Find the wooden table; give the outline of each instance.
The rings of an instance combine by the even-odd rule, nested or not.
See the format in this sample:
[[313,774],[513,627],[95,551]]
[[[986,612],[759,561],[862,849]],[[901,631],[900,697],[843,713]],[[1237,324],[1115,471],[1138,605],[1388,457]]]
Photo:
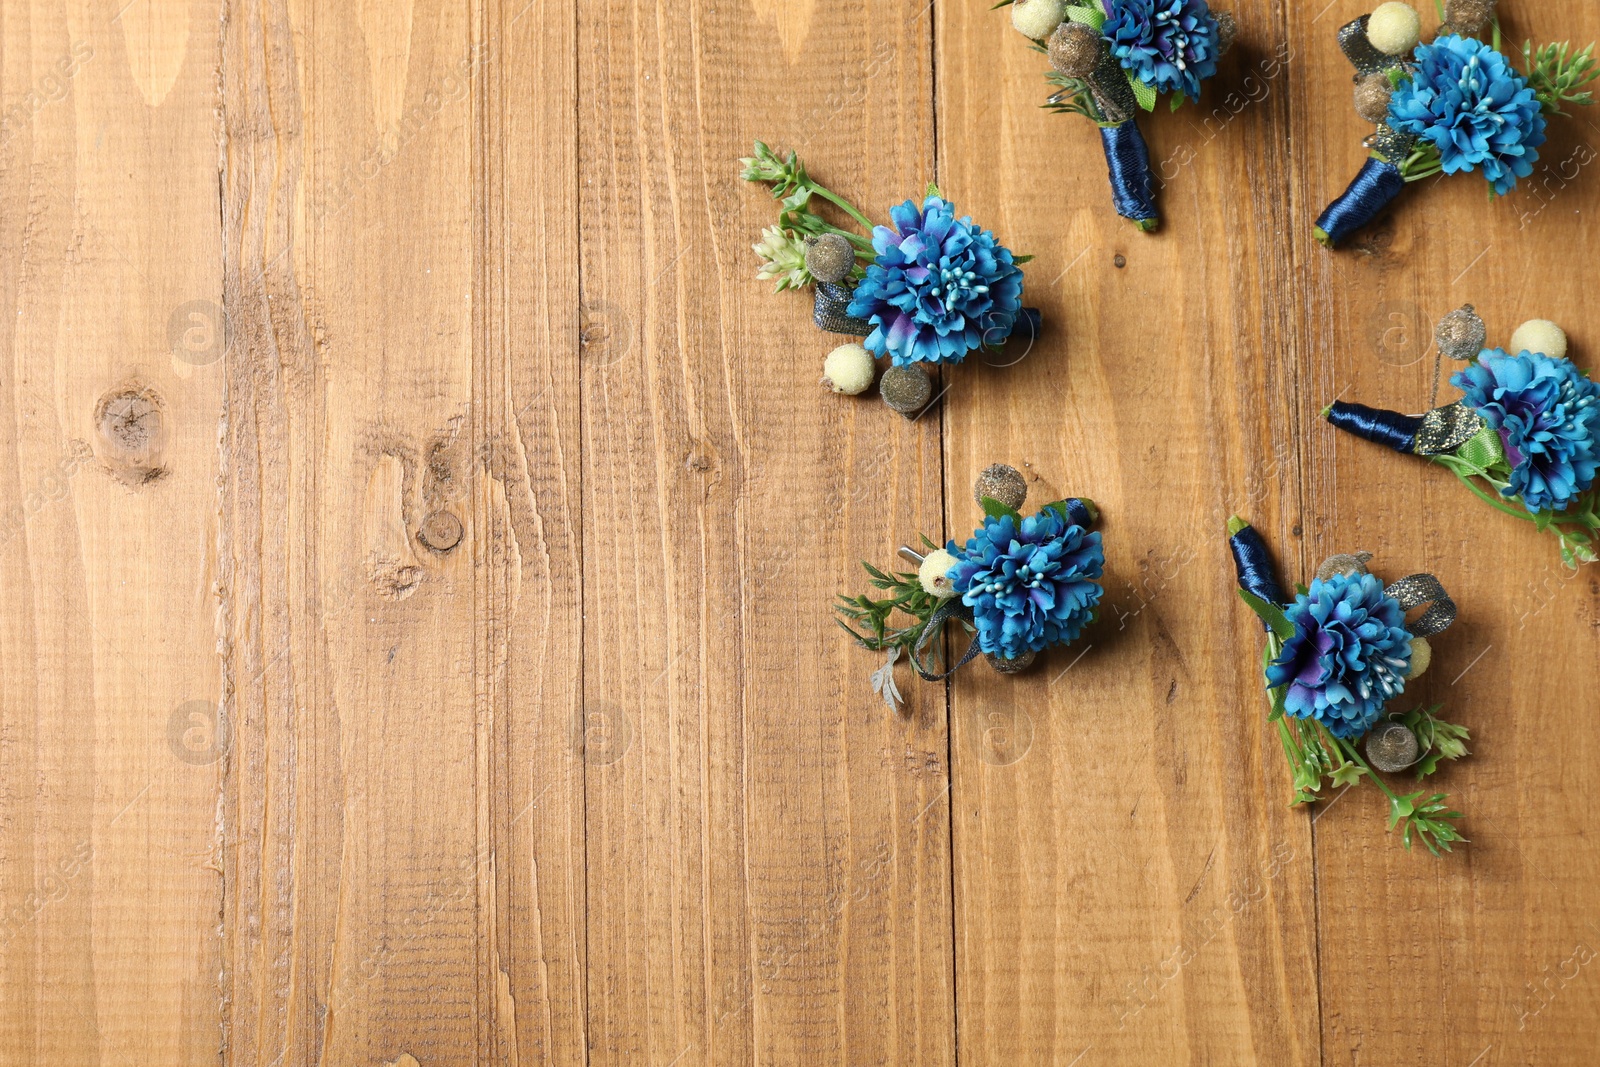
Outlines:
[[[617,1064],[1497,1065],[1591,1064],[1600,1021],[1600,857],[1586,823],[1599,781],[1600,569],[1564,572],[1550,538],[1474,502],[1445,471],[1333,433],[1316,415],[1335,396],[1414,411],[1427,404],[1432,321],[1470,300],[1502,344],[1523,318],[1555,318],[1595,368],[1596,115],[1555,125],[1538,176],[1495,205],[1476,176],[1414,187],[1387,220],[1337,255],[1311,241],[1311,220],[1360,164],[1362,128],[1332,34],[1366,4],[1243,0],[1240,41],[1199,107],[1147,120],[1166,224],[1149,237],[1112,215],[1095,128],[1042,110],[1044,62],[981,0],[751,0],[7,2],[0,31],[0,280],[8,354],[0,396],[0,687],[0,1064],[302,1065]],[[1371,787],[1296,811],[1257,675],[1261,631],[1235,598],[1223,524],[1236,511],[1257,522],[1292,580],[1334,551],[1373,550],[1381,575],[1437,572],[1463,609],[1418,693],[1473,730],[1473,758],[1442,773],[1472,842],[1444,860],[1401,848]],[[879,216],[930,181],[1020,252],[1049,333],[1020,363],[950,369],[938,411],[915,422],[816,388],[827,340],[810,328],[808,301],[756,281],[752,244],[774,207],[736,168],[757,137],[799,152],[817,176]],[[1013,681],[973,668],[947,689],[902,679],[910,711],[889,715],[866,684],[877,659],[843,639],[828,602],[919,534],[966,535],[973,474],[995,460],[1025,471],[1036,503],[1080,493],[1101,504],[1108,557],[1106,611],[1079,645]],[[1600,8],[1507,0],[1509,38],[1600,37]]]

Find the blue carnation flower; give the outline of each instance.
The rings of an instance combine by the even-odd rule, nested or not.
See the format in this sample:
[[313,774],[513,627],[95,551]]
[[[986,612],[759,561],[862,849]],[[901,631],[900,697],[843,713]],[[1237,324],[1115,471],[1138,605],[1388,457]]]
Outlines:
[[1500,348],[1482,352],[1477,363],[1455,374],[1450,381],[1465,393],[1465,399],[1500,436],[1511,471],[1509,484],[1501,493],[1508,497],[1519,497],[1529,511],[1563,510],[1593,485],[1600,462],[1595,439],[1600,429],[1600,385],[1586,378],[1570,360],[1525,351],[1513,357]]
[[940,197],[929,196],[920,210],[909,200],[890,211],[894,227],[877,226],[872,234],[876,258],[855,290],[847,313],[876,327],[862,344],[877,355],[889,354],[894,364],[958,362],[973,348],[998,345],[1010,335],[1020,311],[1023,276],[1010,251],[966,217],[955,219],[952,206]]
[[1102,575],[1104,560],[1100,534],[1071,523],[1053,507],[1019,521],[1011,515],[989,516],[962,550],[953,540],[946,546],[958,561],[947,573],[957,594],[973,611],[979,645],[983,652],[1010,658],[1074,640],[1091,619],[1104,591],[1096,581]]
[[1218,25],[1205,0],[1106,0],[1107,17],[1100,32],[1109,43],[1112,55],[1141,81],[1160,92],[1180,92],[1195,100],[1200,96],[1200,82],[1216,74],[1218,53]]
[[1285,710],[1291,716],[1319,721],[1337,738],[1354,739],[1366,733],[1382,714],[1386,701],[1402,692],[1411,654],[1411,635],[1404,625],[1404,613],[1398,601],[1385,593],[1381,582],[1371,574],[1342,573],[1314,581],[1284,612],[1295,631],[1266,671],[1269,689],[1286,685]]
[[1418,135],[1438,148],[1446,174],[1481,168],[1497,194],[1509,193],[1518,178],[1530,175],[1539,154],[1534,150],[1545,141],[1546,121],[1534,90],[1504,56],[1482,42],[1463,36],[1445,36],[1415,50],[1416,69],[1412,77],[1398,86],[1391,97],[1388,124],[1399,131]]

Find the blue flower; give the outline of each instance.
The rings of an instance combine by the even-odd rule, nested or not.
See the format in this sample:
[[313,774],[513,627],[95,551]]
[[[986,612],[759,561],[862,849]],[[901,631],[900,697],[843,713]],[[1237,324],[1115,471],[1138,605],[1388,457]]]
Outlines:
[[1295,632],[1265,671],[1269,689],[1287,685],[1284,708],[1290,716],[1316,719],[1337,738],[1354,739],[1366,733],[1382,714],[1386,701],[1402,692],[1411,654],[1411,636],[1404,626],[1404,612],[1396,599],[1386,594],[1380,581],[1370,574],[1338,573],[1325,580],[1317,580],[1284,611]]
[[955,219],[952,206],[940,197],[929,196],[919,211],[911,200],[891,210],[894,227],[876,226],[872,240],[877,256],[856,288],[847,314],[866,320],[876,327],[863,343],[874,354],[889,354],[897,367],[919,362],[959,362],[972,349],[996,346],[1010,335],[1021,308],[1022,275],[1010,251],[966,217]]
[[1437,146],[1446,174],[1481,168],[1497,194],[1503,195],[1514,188],[1517,178],[1530,175],[1538,155],[1535,149],[1545,141],[1546,120],[1535,92],[1502,54],[1476,39],[1450,35],[1415,49],[1416,68],[1412,77],[1398,86],[1390,99],[1389,126],[1399,131],[1414,134]]
[[1008,658],[1074,640],[1091,618],[1104,590],[1096,581],[1102,574],[1104,559],[1100,536],[1070,522],[1053,507],[1019,521],[1011,515],[989,516],[962,550],[953,540],[946,546],[958,559],[947,573],[957,594],[973,610],[980,650]]
[[1513,357],[1500,349],[1484,350],[1477,363],[1455,374],[1450,381],[1465,393],[1465,399],[1500,436],[1511,471],[1509,485],[1501,492],[1506,497],[1520,497],[1528,511],[1564,510],[1594,483],[1600,460],[1595,438],[1600,429],[1600,386],[1585,377],[1571,361],[1525,351]]
[[1195,100],[1200,96],[1200,82],[1216,74],[1218,51],[1218,28],[1205,0],[1106,0],[1107,18],[1100,31],[1122,67],[1159,92],[1180,92]]

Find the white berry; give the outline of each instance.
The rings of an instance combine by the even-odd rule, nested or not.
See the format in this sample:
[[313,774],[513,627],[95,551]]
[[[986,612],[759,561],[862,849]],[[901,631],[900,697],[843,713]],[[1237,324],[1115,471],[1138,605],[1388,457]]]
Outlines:
[[936,549],[927,554],[919,568],[918,577],[923,588],[929,595],[943,599],[953,596],[955,592],[953,585],[948,575],[949,570],[958,562],[953,554],[943,549]]
[[1409,670],[1406,676],[1407,681],[1414,680],[1424,674],[1431,664],[1432,651],[1429,642],[1424,638],[1413,638],[1410,644],[1411,652]]
[[1421,29],[1420,17],[1414,8],[1407,4],[1392,0],[1378,6],[1369,17],[1367,27],[1367,39],[1377,50],[1387,55],[1397,56],[1411,51],[1419,41]]
[[1043,40],[1049,37],[1065,18],[1065,0],[1016,0],[1012,5],[1012,22],[1015,29],[1033,40]]
[[1524,323],[1513,333],[1510,344],[1510,352],[1514,355],[1524,351],[1543,354],[1555,359],[1565,358],[1568,348],[1567,338],[1563,330],[1552,321],[1535,318]]
[[836,393],[854,395],[864,392],[873,382],[876,368],[872,355],[859,343],[850,343],[835,348],[825,359],[822,384]]

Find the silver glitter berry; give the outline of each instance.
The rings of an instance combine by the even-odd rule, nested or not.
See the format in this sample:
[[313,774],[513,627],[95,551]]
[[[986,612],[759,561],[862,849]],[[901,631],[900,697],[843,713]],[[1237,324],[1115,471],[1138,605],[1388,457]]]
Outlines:
[[1056,71],[1069,78],[1088,79],[1094,72],[1100,61],[1103,44],[1100,34],[1085,24],[1071,21],[1059,25],[1048,40],[1049,61]]
[[1354,94],[1354,103],[1356,112],[1362,119],[1375,125],[1386,121],[1393,89],[1386,73],[1374,73],[1361,78],[1356,83]]
[[918,414],[929,402],[932,396],[932,383],[927,373],[919,364],[890,367],[881,377],[879,385],[880,393],[885,403],[894,410],[909,418]]
[[1217,24],[1217,39],[1216,48],[1218,56],[1226,54],[1235,42],[1237,38],[1238,28],[1236,20],[1230,11],[1212,11],[1213,15]]
[[807,237],[806,242],[805,264],[808,271],[818,281],[829,283],[839,283],[849,274],[855,262],[854,249],[848,240],[839,234],[826,233],[815,237]]
[[1496,5],[1495,0],[1446,0],[1445,9],[1445,21],[1456,31],[1467,34],[1475,33],[1484,27],[1493,17]]
[[1400,772],[1415,764],[1421,756],[1420,747],[1414,732],[1400,722],[1390,720],[1381,724],[1368,733],[1366,744],[1366,755],[1371,764],[1379,770],[1389,773]]
[[1475,312],[1473,305],[1467,304],[1443,316],[1436,328],[1435,339],[1441,352],[1452,359],[1463,361],[1475,359],[1482,350],[1486,342],[1486,328],[1484,322]]
[[1016,510],[1020,510],[1027,496],[1027,484],[1025,478],[1017,469],[1005,464],[993,464],[983,470],[974,482],[973,491],[975,500],[981,507],[983,498],[988,497]]
[[985,653],[985,657],[989,664],[997,673],[1008,675],[1020,673],[1032,665],[1036,656],[1035,652],[1029,650],[1014,658],[1009,659],[992,653]]
[[1320,581],[1326,581],[1336,574],[1369,574],[1366,564],[1373,558],[1372,553],[1363,551],[1352,554],[1335,554],[1324,560],[1315,573],[1315,578]]

